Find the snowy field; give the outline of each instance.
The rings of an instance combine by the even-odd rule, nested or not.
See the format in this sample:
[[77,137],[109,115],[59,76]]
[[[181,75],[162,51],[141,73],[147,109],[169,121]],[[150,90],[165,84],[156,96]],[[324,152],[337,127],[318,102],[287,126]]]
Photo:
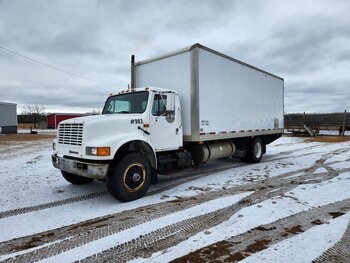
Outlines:
[[1,203],[0,212],[0,261],[19,262],[76,262],[213,262],[330,262],[349,262],[350,214],[350,141],[328,143],[299,137],[282,137],[267,147],[267,153],[260,164],[249,165],[234,159],[227,159],[205,164],[199,170],[190,169],[174,174],[160,176],[158,185],[152,185],[144,198],[128,203],[121,203],[113,199],[106,191],[104,183],[98,181],[82,186],[71,185],[62,178],[59,171],[53,168],[50,158],[52,140],[49,130],[41,140],[6,139],[4,134],[0,139],[0,177],[2,181],[0,188]]

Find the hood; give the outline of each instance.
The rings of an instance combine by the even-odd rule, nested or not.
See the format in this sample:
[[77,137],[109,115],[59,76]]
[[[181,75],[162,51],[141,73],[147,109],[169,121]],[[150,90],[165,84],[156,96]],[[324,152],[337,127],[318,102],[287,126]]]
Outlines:
[[104,117],[108,115],[90,115],[92,116],[87,116],[71,118],[67,120],[66,120],[59,122],[64,124],[67,123],[83,123],[91,121],[89,120],[102,119],[100,118]]
[[104,137],[111,137],[115,136],[119,134],[132,133],[136,133],[138,134],[143,133],[137,127],[143,124],[137,124],[142,119],[142,114],[106,114],[104,115],[99,115],[89,116],[74,118],[60,122],[63,124],[83,124],[83,139],[87,145],[94,145]]

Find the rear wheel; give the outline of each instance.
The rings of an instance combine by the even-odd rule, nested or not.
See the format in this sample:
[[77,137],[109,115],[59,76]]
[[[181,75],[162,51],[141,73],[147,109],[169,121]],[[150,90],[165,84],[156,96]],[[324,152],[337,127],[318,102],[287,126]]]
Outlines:
[[65,179],[67,181],[71,183],[72,184],[79,185],[89,183],[95,180],[91,178],[88,178],[76,175],[68,172],[62,171],[61,170],[62,175]]
[[115,198],[123,202],[132,201],[142,197],[147,191],[151,182],[152,172],[151,166],[147,158],[143,154],[139,153],[130,153],[119,162],[116,166],[112,175],[107,176],[107,188],[110,194]]
[[246,162],[253,163],[257,163],[261,161],[263,154],[264,150],[264,146],[263,142],[260,137],[255,137],[249,145],[247,151],[246,150],[246,155],[242,160]]

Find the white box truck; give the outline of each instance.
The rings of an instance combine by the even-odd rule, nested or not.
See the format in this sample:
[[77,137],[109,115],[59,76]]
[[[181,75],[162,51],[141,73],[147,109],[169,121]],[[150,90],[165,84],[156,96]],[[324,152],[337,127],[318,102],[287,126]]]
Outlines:
[[174,169],[195,167],[210,160],[231,157],[239,157],[244,161],[254,163],[259,162],[266,151],[266,145],[280,137],[284,128],[284,80],[280,77],[198,44],[191,46],[172,53],[135,63],[133,55],[131,63],[131,87],[107,98],[102,115],[84,117],[67,120],[59,123],[57,139],[53,143],[52,161],[54,166],[59,169],[66,180],[74,184],[84,184],[96,179],[106,181],[107,188],[111,195],[121,201],[131,201],[143,196],[151,183],[156,183],[158,173]]

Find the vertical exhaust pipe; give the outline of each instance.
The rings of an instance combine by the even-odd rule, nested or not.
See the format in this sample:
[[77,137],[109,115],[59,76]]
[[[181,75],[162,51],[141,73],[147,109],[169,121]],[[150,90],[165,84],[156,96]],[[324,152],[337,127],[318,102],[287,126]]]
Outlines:
[[131,91],[135,91],[136,86],[135,79],[135,57],[133,54],[131,57]]

